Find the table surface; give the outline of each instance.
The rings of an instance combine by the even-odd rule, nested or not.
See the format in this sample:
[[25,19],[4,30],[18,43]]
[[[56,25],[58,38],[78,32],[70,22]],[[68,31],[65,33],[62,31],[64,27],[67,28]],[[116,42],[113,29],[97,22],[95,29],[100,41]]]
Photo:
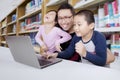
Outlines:
[[64,60],[61,62],[50,66],[43,69],[39,69],[26,65],[16,62],[14,60],[9,49],[10,48],[0,47],[0,80],[81,80],[79,79],[84,80],[119,80],[120,78],[120,70],[109,68],[97,66],[93,65],[85,64],[77,62],[70,61],[66,60]]

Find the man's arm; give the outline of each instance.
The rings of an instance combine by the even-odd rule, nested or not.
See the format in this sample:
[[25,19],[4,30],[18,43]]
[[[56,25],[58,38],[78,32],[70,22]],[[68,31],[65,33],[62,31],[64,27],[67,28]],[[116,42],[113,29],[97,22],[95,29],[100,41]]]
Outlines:
[[59,58],[68,59],[68,58],[72,57],[72,56],[75,52],[75,43],[79,41],[81,39],[79,38],[75,35],[70,43],[70,44],[67,49],[61,52],[59,52],[57,57]]

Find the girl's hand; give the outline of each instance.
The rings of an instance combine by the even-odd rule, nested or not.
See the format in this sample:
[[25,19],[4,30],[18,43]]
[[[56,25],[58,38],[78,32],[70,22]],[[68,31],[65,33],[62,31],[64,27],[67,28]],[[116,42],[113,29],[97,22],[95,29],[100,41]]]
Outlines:
[[56,48],[58,52],[61,52],[62,49],[60,45],[56,45]]
[[42,45],[41,48],[43,51],[44,52],[46,52],[48,49],[46,45]]

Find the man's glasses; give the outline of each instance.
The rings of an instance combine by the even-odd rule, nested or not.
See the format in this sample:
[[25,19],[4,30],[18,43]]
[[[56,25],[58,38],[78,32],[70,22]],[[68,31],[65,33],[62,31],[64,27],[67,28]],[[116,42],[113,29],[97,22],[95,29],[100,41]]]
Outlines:
[[60,21],[67,20],[70,20],[73,15],[70,16],[60,17],[58,17],[59,22]]

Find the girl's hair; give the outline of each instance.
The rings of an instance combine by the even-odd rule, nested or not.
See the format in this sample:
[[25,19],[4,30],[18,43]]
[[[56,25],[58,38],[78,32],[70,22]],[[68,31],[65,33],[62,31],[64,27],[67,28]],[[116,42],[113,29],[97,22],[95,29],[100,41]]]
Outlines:
[[81,15],[85,16],[85,20],[86,20],[88,24],[94,23],[95,22],[94,17],[94,13],[92,11],[88,10],[81,10],[74,15]]

